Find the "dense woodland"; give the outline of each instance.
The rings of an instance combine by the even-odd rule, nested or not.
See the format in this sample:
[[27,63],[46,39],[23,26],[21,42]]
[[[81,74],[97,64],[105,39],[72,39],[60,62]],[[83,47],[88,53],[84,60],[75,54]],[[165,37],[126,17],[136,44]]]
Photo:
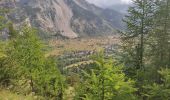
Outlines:
[[128,13],[123,20],[127,24],[127,29],[124,31],[120,31],[122,42],[119,51],[119,59],[115,59],[112,57],[107,57],[103,50],[88,57],[92,62],[86,68],[82,67],[70,70],[61,66],[63,62],[56,60],[56,57],[46,57],[45,54],[49,47],[39,38],[37,30],[26,25],[24,25],[20,28],[16,29],[13,26],[12,22],[5,18],[6,14],[10,12],[10,9],[1,9],[0,14],[0,30],[9,29],[9,36],[7,40],[1,39],[0,44],[0,86],[2,89],[6,89],[19,94],[36,96],[36,99],[41,100],[71,100],[66,97],[66,93],[71,86],[73,89],[72,99],[77,100],[170,100],[170,0],[133,0],[133,5],[129,8]]

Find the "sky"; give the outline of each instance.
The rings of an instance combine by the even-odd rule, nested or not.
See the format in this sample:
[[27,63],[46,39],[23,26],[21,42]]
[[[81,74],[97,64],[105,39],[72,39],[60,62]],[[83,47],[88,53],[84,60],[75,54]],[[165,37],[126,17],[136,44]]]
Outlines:
[[108,7],[113,5],[124,4],[130,4],[131,0],[87,0],[87,1],[96,5],[100,7]]

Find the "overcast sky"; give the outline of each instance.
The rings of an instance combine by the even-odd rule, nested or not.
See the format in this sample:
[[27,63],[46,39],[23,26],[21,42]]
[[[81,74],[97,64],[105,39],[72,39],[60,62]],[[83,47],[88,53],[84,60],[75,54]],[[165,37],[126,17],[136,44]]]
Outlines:
[[86,0],[89,2],[101,7],[105,7],[114,5],[115,4],[128,4],[132,1],[130,0]]

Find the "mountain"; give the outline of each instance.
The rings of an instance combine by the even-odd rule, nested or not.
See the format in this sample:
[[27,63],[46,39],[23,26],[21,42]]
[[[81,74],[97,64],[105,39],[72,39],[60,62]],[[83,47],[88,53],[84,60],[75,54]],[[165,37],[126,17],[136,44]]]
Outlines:
[[127,14],[127,12],[128,8],[133,4],[116,4],[118,5],[113,5],[107,8],[114,10],[123,14]]
[[61,35],[66,37],[73,38],[81,36],[97,36],[101,35],[114,34],[116,29],[123,29],[123,24],[122,22],[123,14],[120,13],[114,10],[100,8],[92,4],[91,4],[84,0],[15,0],[15,9],[9,16],[9,17],[17,26],[21,25],[21,23],[26,22],[42,31],[42,32],[47,34],[50,35]]

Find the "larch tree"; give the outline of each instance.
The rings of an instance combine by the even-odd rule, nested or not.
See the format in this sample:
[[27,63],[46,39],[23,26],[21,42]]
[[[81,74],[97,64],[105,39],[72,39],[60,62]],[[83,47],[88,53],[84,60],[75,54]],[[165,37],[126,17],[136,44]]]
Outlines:
[[30,88],[24,92],[36,93],[35,94],[43,96],[47,98],[53,98],[57,99],[58,98],[61,100],[63,99],[64,86],[64,78],[61,74],[56,65],[56,63],[53,59],[49,58],[46,58],[44,52],[44,46],[40,39],[39,39],[37,35],[37,31],[31,27],[25,26],[19,31],[19,35],[17,35],[16,39],[13,40],[11,44],[13,47],[10,52],[9,54],[10,58],[14,60],[17,64],[14,66],[17,66],[17,72],[16,85],[20,85],[15,87],[22,87],[21,83],[20,82],[24,81],[23,85],[25,85]]
[[161,67],[170,67],[170,0],[158,0],[157,3],[157,11],[155,15],[154,23],[155,27],[153,35],[152,35],[155,41],[153,41],[152,51],[151,52],[153,55],[152,60],[153,58],[153,65],[156,66],[157,66],[157,70],[160,70]]
[[75,99],[78,100],[80,99],[85,100],[123,100],[125,97],[126,99],[127,100],[135,100],[136,98],[134,94],[134,93],[138,89],[134,88],[134,81],[126,77],[124,73],[123,72],[123,66],[114,64],[112,59],[105,59],[103,54],[101,53],[93,57],[96,64],[95,63],[93,70],[92,68],[90,72],[83,71],[83,78],[80,83],[77,89]]
[[[8,75],[7,68],[4,66],[3,61],[5,57],[6,59],[6,55],[7,56],[5,52],[5,48],[7,44],[7,42],[6,44],[3,40],[2,42],[2,38],[0,38],[0,84],[5,84],[5,81],[9,79],[7,79]],[[5,28],[7,28],[8,22],[8,21],[5,17],[4,15],[7,13],[6,9],[4,9],[0,8],[0,37]]]
[[154,0],[133,0],[133,6],[129,8],[128,12],[129,13],[125,16],[124,21],[127,25],[127,29],[126,31],[122,33],[122,41],[123,45],[122,45],[124,53],[125,63],[127,67],[127,74],[134,76],[136,75],[137,70],[143,70],[144,72],[145,66],[145,50],[146,42],[148,38],[148,36],[152,30],[153,26],[153,18],[155,10],[154,7],[155,7],[155,3]]

